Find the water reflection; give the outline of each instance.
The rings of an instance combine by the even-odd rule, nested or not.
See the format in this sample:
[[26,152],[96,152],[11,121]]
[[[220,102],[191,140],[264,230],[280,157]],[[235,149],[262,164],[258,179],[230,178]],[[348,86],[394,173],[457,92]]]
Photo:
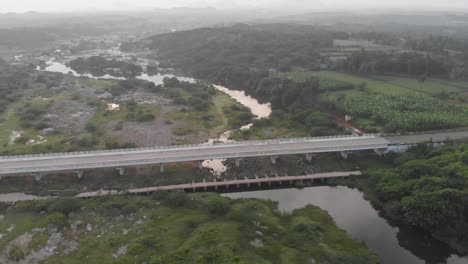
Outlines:
[[302,208],[309,204],[313,204],[327,211],[333,218],[338,226],[344,230],[353,238],[365,242],[370,249],[378,255],[383,263],[403,263],[407,264],[418,263],[433,263],[468,264],[468,259],[455,256],[451,256],[450,250],[446,246],[410,229],[400,229],[392,226],[384,219],[378,213],[365,198],[359,190],[341,187],[316,187],[301,189],[285,189],[225,194],[224,196],[232,198],[256,198],[277,201],[280,211],[290,212],[296,209]]

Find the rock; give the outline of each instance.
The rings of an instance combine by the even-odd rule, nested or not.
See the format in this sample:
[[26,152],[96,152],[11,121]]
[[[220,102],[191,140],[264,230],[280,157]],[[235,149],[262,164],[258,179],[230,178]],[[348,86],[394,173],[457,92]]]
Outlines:
[[0,234],[0,240],[3,239],[3,238],[5,235],[1,233]]
[[80,225],[82,225],[83,222],[80,220],[79,220],[75,221],[75,222],[71,224],[70,229],[71,227],[72,231],[76,231]]
[[120,247],[115,254],[112,254],[113,258],[115,259],[126,254],[127,254],[128,249],[128,245],[127,245]]
[[129,233],[130,229],[125,229],[125,227],[122,231],[123,236],[124,235],[127,235]]
[[116,219],[117,221],[121,221],[124,220],[125,217],[123,215],[119,215]]
[[46,229],[48,234],[51,235],[57,232],[58,230],[58,228],[54,225],[50,224],[48,225],[47,225]]
[[86,226],[86,230],[89,232],[90,232],[94,229],[93,228],[92,224],[89,224],[89,222]]
[[0,214],[0,222],[4,220],[5,216]]
[[12,226],[7,229],[8,234],[9,233],[11,232],[15,229],[15,225]]
[[68,240],[70,241],[66,241],[65,245],[65,249],[63,251],[64,254],[67,255],[68,255],[78,250],[78,242],[77,242],[74,240]]
[[261,231],[257,230],[256,233],[257,235],[262,236],[263,236],[263,233]]
[[46,231],[46,229],[44,228],[35,228],[30,231],[33,233],[41,233]]
[[137,220],[135,224],[138,225],[140,225],[144,223],[144,220],[140,219],[138,220]]
[[254,247],[257,248],[263,248],[264,246],[263,242],[260,239],[256,238],[256,239],[250,242],[249,244]]
[[59,243],[64,240],[62,233],[53,233],[49,238],[49,239],[46,246],[45,247],[46,252],[50,253],[54,253],[57,248]]
[[98,98],[103,99],[112,99],[113,97],[113,95],[112,94],[108,92],[105,92],[97,96]]
[[46,128],[44,129],[40,131],[39,130],[39,135],[44,136],[50,135],[55,133],[56,130],[53,128]]

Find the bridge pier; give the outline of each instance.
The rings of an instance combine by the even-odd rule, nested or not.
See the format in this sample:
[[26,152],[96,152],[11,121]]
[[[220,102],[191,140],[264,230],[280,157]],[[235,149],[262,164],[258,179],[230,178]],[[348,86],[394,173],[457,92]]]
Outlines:
[[261,187],[261,184],[258,180],[259,178],[256,174],[255,176],[255,180],[256,178],[258,187]]
[[207,186],[205,185],[206,181],[207,180],[203,179],[203,183],[204,187],[203,186],[205,193],[207,190]]
[[159,165],[160,169],[160,173],[162,174],[166,171],[165,170],[164,164],[161,164]]
[[380,149],[374,149],[374,152],[379,156],[384,156],[386,155],[386,151],[388,150]]
[[346,151],[341,151],[343,152],[340,152],[341,156],[345,159],[347,159],[349,154],[351,153]]
[[204,161],[200,160],[198,162],[198,169],[202,170],[203,168],[203,162]]
[[[214,187],[216,191],[218,190],[218,186],[216,184]],[[212,181],[215,183],[218,181],[215,179]]]
[[277,159],[278,161],[279,156],[271,156],[271,161],[273,165],[276,165],[277,163]]
[[250,188],[250,182],[247,181],[250,180],[246,177],[243,178],[245,179],[247,183],[247,187]]
[[74,172],[78,179],[82,179],[82,178],[84,175],[84,171],[80,170],[78,170],[74,171]]
[[314,157],[317,155],[313,154],[306,154],[306,158],[307,162],[311,163],[313,158]]
[[125,174],[125,168],[121,167],[115,169],[118,171],[118,172],[120,176],[124,176]]
[[32,176],[34,177],[36,182],[42,181],[41,180],[43,177],[44,176],[40,173],[33,173]]
[[236,167],[240,168],[238,167],[240,167],[240,162],[241,164],[242,159],[235,159],[235,163]]

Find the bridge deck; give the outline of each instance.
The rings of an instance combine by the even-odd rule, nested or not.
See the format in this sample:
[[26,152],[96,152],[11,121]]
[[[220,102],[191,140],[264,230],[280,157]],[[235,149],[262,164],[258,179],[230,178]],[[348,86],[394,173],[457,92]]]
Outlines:
[[353,171],[351,172],[338,172],[324,173],[301,176],[288,176],[270,177],[251,179],[233,180],[225,181],[203,182],[186,184],[163,186],[152,187],[133,189],[121,193],[110,191],[106,191],[85,193],[75,196],[79,198],[87,198],[119,194],[144,194],[162,191],[187,190],[198,190],[208,188],[216,188],[234,186],[241,186],[267,183],[290,182],[317,180],[348,177],[360,176],[363,174],[359,171]]
[[386,139],[372,135],[360,136],[362,137],[352,136],[274,140],[258,141],[251,141],[222,144],[179,146],[155,148],[103,151],[76,153],[63,153],[46,155],[14,156],[0,158],[0,175],[19,174],[89,169],[144,165],[203,160],[283,155],[318,153],[380,149],[386,149],[389,143]]

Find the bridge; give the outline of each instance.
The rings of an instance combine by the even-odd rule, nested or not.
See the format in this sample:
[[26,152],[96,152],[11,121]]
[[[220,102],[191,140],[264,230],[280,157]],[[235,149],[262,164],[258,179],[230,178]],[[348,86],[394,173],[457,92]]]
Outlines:
[[283,185],[283,183],[289,184],[298,183],[296,182],[302,183],[306,181],[313,183],[315,181],[324,182],[329,179],[341,179],[360,176],[363,174],[359,171],[351,171],[349,172],[332,172],[298,176],[287,176],[265,177],[256,177],[252,179],[249,178],[219,181],[215,180],[211,182],[206,181],[200,182],[194,182],[186,184],[173,185],[150,187],[135,189],[131,189],[119,192],[103,190],[95,192],[82,193],[76,196],[79,198],[91,198],[96,197],[122,194],[145,195],[157,192],[166,191],[189,191],[193,192],[200,191],[217,191],[222,190],[239,189],[242,187],[250,188],[251,186],[262,187],[262,185],[267,185],[267,187],[272,187],[272,184]]
[[214,159],[236,159],[236,165],[242,158],[255,157],[270,157],[274,165],[278,156],[283,155],[305,154],[310,162],[314,154],[337,152],[346,157],[349,152],[368,150],[374,150],[381,153],[388,149],[390,142],[384,138],[374,135],[364,135],[362,136],[344,136],[309,138],[283,139],[258,141],[250,141],[216,144],[206,144],[162,147],[83,152],[14,156],[0,157],[0,176],[7,175],[26,175],[67,171],[75,171],[80,178],[83,170],[103,168],[117,168],[122,175],[124,171],[124,167],[159,164],[162,172],[164,171],[164,164],[171,163],[193,161],[199,161],[200,166],[202,161]]

